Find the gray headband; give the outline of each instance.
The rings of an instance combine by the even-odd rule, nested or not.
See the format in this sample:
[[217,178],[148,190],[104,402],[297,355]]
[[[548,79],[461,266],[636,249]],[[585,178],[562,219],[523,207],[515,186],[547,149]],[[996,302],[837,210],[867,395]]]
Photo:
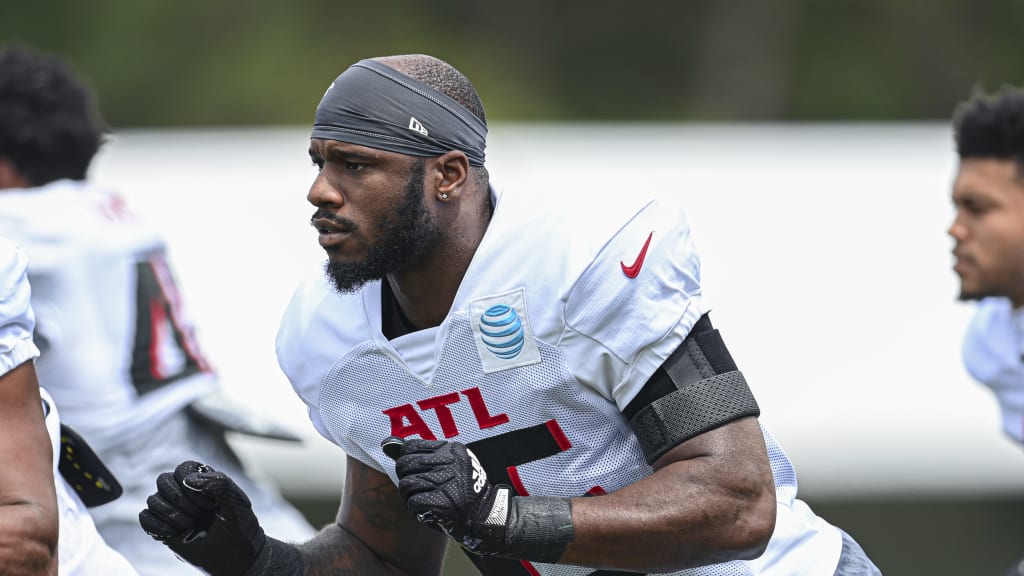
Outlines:
[[373,60],[361,60],[339,75],[327,90],[318,105],[311,137],[340,141],[418,157],[437,157],[454,149],[464,152],[473,166],[484,166],[487,128],[484,123],[453,99],[421,82]]

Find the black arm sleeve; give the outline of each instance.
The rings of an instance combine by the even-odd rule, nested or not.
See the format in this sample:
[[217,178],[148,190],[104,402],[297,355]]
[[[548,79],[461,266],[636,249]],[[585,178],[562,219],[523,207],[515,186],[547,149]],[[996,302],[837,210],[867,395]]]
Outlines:
[[717,329],[713,327],[706,313],[699,319],[683,342],[651,377],[640,392],[624,411],[644,451],[648,463],[652,463],[673,447],[702,433],[743,417],[760,415],[759,408],[742,374],[737,368]]

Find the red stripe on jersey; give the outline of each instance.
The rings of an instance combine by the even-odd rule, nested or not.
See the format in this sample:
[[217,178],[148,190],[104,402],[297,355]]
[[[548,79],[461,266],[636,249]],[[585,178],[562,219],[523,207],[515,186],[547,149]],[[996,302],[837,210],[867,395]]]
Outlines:
[[162,329],[166,321],[165,310],[161,302],[156,299],[152,299],[149,304],[151,321],[149,347],[150,374],[157,382],[161,381],[166,377],[162,372],[160,363],[159,352],[162,342]]
[[553,419],[546,422],[546,425],[557,444],[562,451],[568,450],[572,445],[556,420]]
[[163,256],[154,256],[149,259],[158,284],[163,295],[170,307],[170,320],[182,340],[181,346],[185,354],[198,365],[200,372],[212,372],[211,367],[202,353],[192,326],[186,323],[182,298],[175,282],[174,277]]
[[522,482],[517,469],[515,466],[508,466],[506,470],[512,486],[516,491],[519,496],[529,496],[529,494]]
[[520,561],[525,570],[532,576],[540,576],[540,573],[534,568],[530,562],[525,560]]
[[588,490],[585,496],[596,496],[605,495],[606,491],[600,486],[595,486]]

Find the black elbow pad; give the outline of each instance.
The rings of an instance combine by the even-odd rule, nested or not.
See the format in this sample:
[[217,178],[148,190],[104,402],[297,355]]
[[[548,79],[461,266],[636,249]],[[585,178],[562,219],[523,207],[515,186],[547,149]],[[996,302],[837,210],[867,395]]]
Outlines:
[[707,313],[699,319],[683,342],[651,377],[640,392],[624,411],[641,445],[648,463],[651,464],[667,451],[688,439],[743,417],[760,415],[759,408],[742,374],[737,368],[717,329],[712,326],[709,318]]

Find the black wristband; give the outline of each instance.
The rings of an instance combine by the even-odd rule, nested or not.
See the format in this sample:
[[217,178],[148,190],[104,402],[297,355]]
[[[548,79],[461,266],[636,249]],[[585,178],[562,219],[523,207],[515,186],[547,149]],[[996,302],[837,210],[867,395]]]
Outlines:
[[303,576],[305,569],[302,554],[296,546],[268,537],[262,550],[247,572],[245,576]]
[[510,498],[506,537],[506,549],[498,554],[500,556],[552,564],[557,563],[569,542],[573,541],[575,535],[572,517],[571,500],[567,498],[536,496]]

